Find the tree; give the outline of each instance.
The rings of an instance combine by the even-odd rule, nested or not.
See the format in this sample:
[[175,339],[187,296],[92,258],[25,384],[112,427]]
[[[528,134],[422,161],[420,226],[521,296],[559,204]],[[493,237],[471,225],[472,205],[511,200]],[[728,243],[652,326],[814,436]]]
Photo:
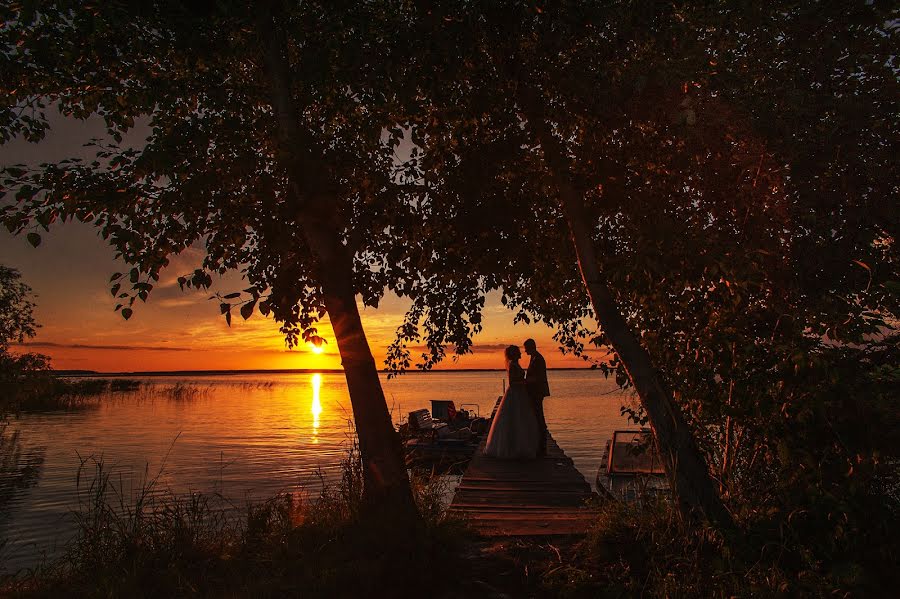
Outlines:
[[[559,340],[578,351],[591,342],[613,346],[612,372],[626,386],[643,372],[643,392],[652,426],[672,420],[676,442],[661,441],[671,472],[693,460],[690,479],[676,485],[682,498],[720,522],[729,522],[708,478],[713,473],[729,498],[761,483],[760,475],[782,459],[773,448],[788,437],[795,415],[817,413],[826,384],[812,394],[803,369],[818,373],[831,359],[829,345],[859,343],[884,334],[896,320],[896,212],[889,207],[897,179],[886,116],[897,81],[890,69],[889,15],[879,6],[854,8],[846,25],[837,8],[812,12],[789,4],[759,11],[740,6],[675,4],[637,12],[629,3],[538,8],[522,3],[477,6],[433,5],[418,15],[419,33],[410,34],[410,46],[429,49],[408,58],[430,110],[407,123],[418,152],[403,171],[404,190],[419,202],[424,243],[412,246],[415,260],[435,255],[434,266],[413,291],[414,305],[390,354],[398,366],[411,361],[403,343],[417,339],[422,324],[430,351],[421,364],[428,367],[441,358],[447,341],[465,352],[468,334],[478,330],[480,297],[497,288],[522,319],[541,319],[559,328]],[[594,307],[603,320],[600,332],[584,326],[587,283],[595,283]],[[675,456],[693,453],[690,431],[709,463]],[[836,135],[845,136],[850,152],[834,152]],[[780,483],[794,464],[784,459]],[[794,401],[804,406],[788,414],[783,410]]]
[[[597,127],[587,127],[588,114],[601,108],[593,99],[622,93],[598,86],[604,61],[617,51],[598,37],[590,18],[614,20],[631,10],[567,7],[558,21],[528,6],[513,3],[498,11],[488,6],[474,16],[459,15],[453,7],[446,7],[442,19],[434,15],[423,16],[424,29],[438,22],[438,26],[421,35],[428,38],[436,56],[445,51],[446,57],[421,60],[430,69],[436,64],[448,65],[422,85],[433,102],[430,114],[418,123],[420,139],[439,139],[431,164],[454,169],[473,148],[483,151],[485,146],[472,138],[489,134],[503,150],[484,152],[503,161],[513,154],[515,162],[545,176],[535,194],[546,193],[559,203],[540,201],[517,211],[497,210],[503,225],[535,230],[535,244],[546,239],[553,228],[571,238],[571,249],[563,254],[574,257],[593,310],[587,311],[576,303],[567,303],[571,316],[561,318],[572,329],[583,316],[593,315],[604,329],[601,339],[612,347],[647,411],[674,488],[687,516],[697,510],[722,527],[731,528],[731,518],[718,497],[702,455],[695,447],[692,434],[648,353],[625,321],[599,264],[583,195],[599,184],[587,185],[594,172],[575,180],[569,158],[573,151],[564,140],[595,134]],[[493,253],[488,260],[472,260],[479,274],[488,278],[469,288],[470,299],[503,283],[506,290],[520,288],[511,295],[522,297],[544,289],[522,289],[522,279],[534,285],[534,277],[508,261],[497,262]],[[477,159],[462,176],[481,185],[488,177],[509,176],[504,168],[491,165],[479,170]],[[401,335],[408,337],[425,308],[414,307],[410,322]],[[470,188],[450,195],[471,210]],[[531,227],[515,217],[538,218],[547,213],[550,222]],[[402,341],[394,347],[394,361],[404,364]],[[422,169],[425,193],[432,193],[434,185],[428,186],[429,166]],[[437,81],[458,81],[450,90],[440,87]],[[435,255],[459,253],[444,245]],[[483,243],[461,244],[482,253]],[[442,313],[438,331],[447,326],[448,320]],[[612,122],[618,114],[603,117]],[[558,254],[544,253],[543,260]],[[439,174],[432,179],[444,183]],[[551,297],[558,297],[558,285]],[[459,23],[458,28],[443,22]]]
[[47,383],[45,375],[49,369],[49,357],[35,353],[14,353],[10,351],[10,345],[34,337],[39,326],[34,319],[33,312],[35,306],[31,288],[21,280],[21,276],[18,270],[0,265],[0,417],[18,409],[23,399],[46,391]]
[[[12,233],[26,232],[35,246],[54,222],[73,219],[94,224],[132,269],[111,278],[111,292],[124,319],[130,318],[138,300],[145,301],[172,256],[197,243],[207,250],[202,267],[178,279],[182,287],[210,288],[213,274],[240,268],[249,286],[244,290],[219,296],[221,312],[230,323],[233,308],[248,319],[256,309],[280,322],[288,343],[322,343],[314,324],[327,314],[331,320],[348,383],[364,467],[365,495],[371,508],[409,517],[415,512],[398,437],[393,428],[354,298],[359,293],[366,305],[376,305],[395,274],[388,269],[393,231],[406,209],[381,193],[391,152],[380,140],[393,106],[382,82],[390,61],[368,63],[366,56],[390,56],[379,27],[388,13],[366,8],[268,3],[259,10],[237,4],[206,4],[108,2],[93,7],[71,2],[42,3],[39,12],[29,5],[5,5],[0,40],[4,89],[11,90],[0,113],[2,140],[20,137],[39,144],[48,128],[47,108],[75,118],[102,117],[109,138],[94,141],[95,161],[69,160],[32,167],[17,165],[3,170],[3,190],[15,193],[15,203],[4,208],[3,221]],[[150,129],[145,143],[129,148],[122,139],[137,127]]]
[[21,280],[21,276],[18,270],[0,265],[0,353],[7,353],[11,342],[22,342],[27,338],[35,337],[37,325],[33,316],[34,305],[31,288]]

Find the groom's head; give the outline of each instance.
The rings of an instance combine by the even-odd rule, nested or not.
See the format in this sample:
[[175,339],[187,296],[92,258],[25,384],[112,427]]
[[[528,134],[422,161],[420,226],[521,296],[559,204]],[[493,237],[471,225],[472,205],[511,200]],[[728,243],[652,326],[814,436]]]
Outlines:
[[526,339],[523,344],[525,351],[528,355],[533,355],[536,351],[536,342],[532,339]]

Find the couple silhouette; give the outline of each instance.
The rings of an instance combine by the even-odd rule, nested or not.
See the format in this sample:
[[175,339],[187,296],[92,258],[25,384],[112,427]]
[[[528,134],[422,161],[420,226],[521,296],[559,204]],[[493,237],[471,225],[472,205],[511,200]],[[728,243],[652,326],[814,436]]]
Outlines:
[[531,357],[526,371],[519,363],[521,353],[518,346],[509,345],[504,352],[509,385],[495,413],[484,450],[485,455],[505,459],[532,459],[546,455],[547,431],[543,408],[543,399],[550,395],[545,360],[539,352],[533,339],[528,339],[523,343],[526,353]]

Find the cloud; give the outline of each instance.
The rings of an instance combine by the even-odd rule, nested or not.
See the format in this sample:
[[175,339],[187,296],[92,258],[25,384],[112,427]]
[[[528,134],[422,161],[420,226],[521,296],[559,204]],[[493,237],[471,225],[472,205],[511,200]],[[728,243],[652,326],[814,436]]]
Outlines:
[[473,353],[502,351],[506,349],[509,345],[519,345],[516,343],[494,343],[492,344],[477,344],[472,346]]
[[[508,343],[492,343],[490,344],[476,344],[471,347],[472,353],[477,353],[496,352],[505,350],[510,344]],[[429,351],[426,345],[412,345],[407,348],[414,352],[418,352]],[[453,352],[453,345],[447,345],[446,348],[448,352]]]
[[199,305],[206,299],[187,296],[186,297],[174,298],[165,298],[155,302],[156,305],[162,308],[170,308],[191,307]]
[[70,343],[42,342],[26,342],[16,345],[22,347],[52,348],[75,349],[104,350],[134,350],[157,351],[173,351],[177,352],[198,351],[204,351],[206,350],[188,347],[168,346],[150,346],[128,345],[109,345]]
[[[198,352],[222,351],[223,347],[209,347],[203,348],[157,345],[153,346],[71,343],[45,342],[26,342],[13,344],[18,347],[31,348],[104,350],[123,351]],[[285,347],[281,349],[260,347],[238,348],[228,348],[231,353],[278,354],[290,353],[295,354],[315,354],[309,349],[301,346],[291,350]],[[337,355],[326,351],[324,355]]]

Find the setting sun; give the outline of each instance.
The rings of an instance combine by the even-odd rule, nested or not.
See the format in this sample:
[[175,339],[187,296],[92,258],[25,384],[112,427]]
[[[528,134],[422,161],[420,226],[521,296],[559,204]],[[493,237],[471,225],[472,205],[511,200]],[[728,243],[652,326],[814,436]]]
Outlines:
[[310,351],[315,354],[320,354],[324,353],[325,350],[324,345],[320,345],[310,344]]

